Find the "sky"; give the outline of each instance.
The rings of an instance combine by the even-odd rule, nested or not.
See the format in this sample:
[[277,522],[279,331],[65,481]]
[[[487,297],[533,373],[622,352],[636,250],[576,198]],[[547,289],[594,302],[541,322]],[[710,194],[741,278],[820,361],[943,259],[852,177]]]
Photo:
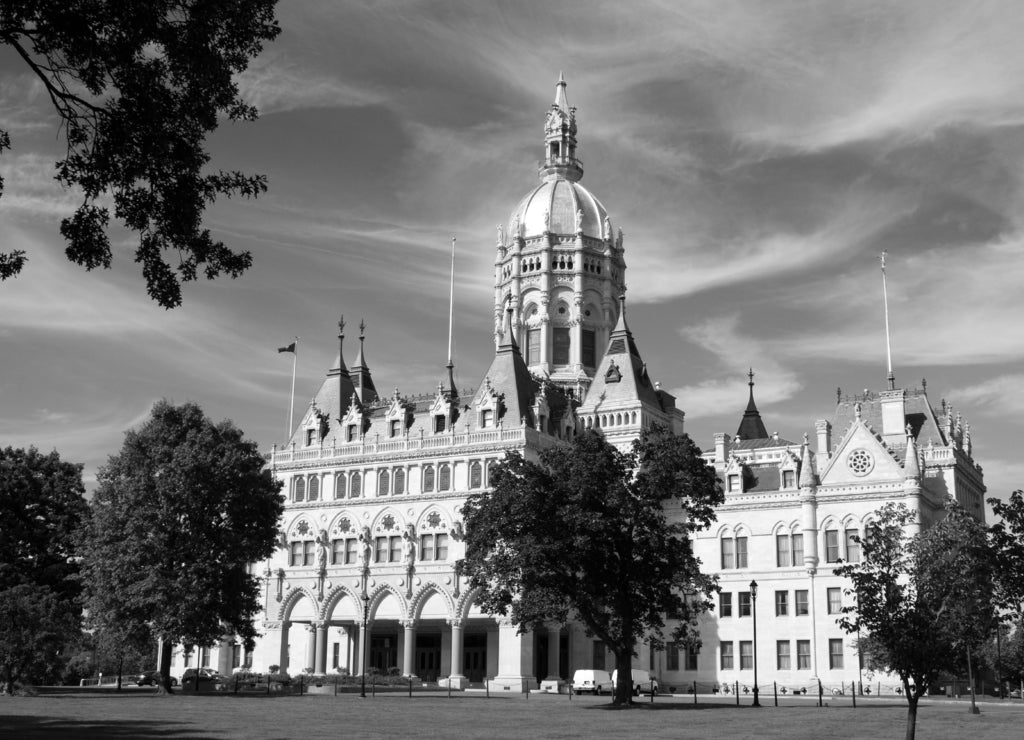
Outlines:
[[365,357],[381,394],[433,392],[447,362],[450,238],[457,238],[454,338],[457,383],[466,389],[478,386],[492,356],[494,228],[537,183],[545,117],[561,72],[577,116],[584,181],[625,232],[628,320],[653,379],[676,394],[690,435],[706,449],[718,431],[734,434],[747,402],[747,368],[755,371],[755,397],[768,430],[797,442],[835,409],[836,394],[885,389],[887,369],[880,255],[885,250],[894,374],[899,388],[926,385],[934,407],[947,398],[971,425],[975,460],[983,466],[989,496],[1024,487],[1024,462],[1018,450],[1024,404],[1024,23],[1019,2],[607,2],[355,1],[306,0],[278,5],[282,33],[238,80],[245,97],[262,111],[256,123],[225,123],[209,141],[214,167],[265,173],[271,190],[255,201],[223,200],[208,211],[206,225],[232,248],[251,250],[255,265],[241,278],[188,284],[182,307],[167,312],[148,298],[129,234],[116,233],[113,269],[89,272],[66,261],[58,223],[80,200],[53,180],[60,149],[57,124],[41,87],[13,53],[0,47],[0,127],[11,134],[12,149],[0,156],[0,251],[26,249],[30,261],[19,278],[0,283],[0,446],[36,446],[83,464],[86,484],[159,399],[198,402],[212,419],[230,418],[265,451],[287,439],[292,357],[276,350],[299,336],[295,406],[298,419],[336,354],[338,316],[346,319],[346,360],[355,360],[359,320],[366,320]]

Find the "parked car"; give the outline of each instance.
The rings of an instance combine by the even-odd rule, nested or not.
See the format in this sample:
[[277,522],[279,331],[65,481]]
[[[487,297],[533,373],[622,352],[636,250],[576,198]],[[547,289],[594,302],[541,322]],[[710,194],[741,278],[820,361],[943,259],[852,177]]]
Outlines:
[[[642,693],[649,693],[658,694],[660,687],[657,680],[647,670],[641,669],[631,669],[633,689],[633,694],[638,696]],[[617,684],[618,674],[617,669],[612,674],[612,679],[613,692]]]
[[612,680],[610,674],[606,671],[602,670],[584,669],[575,670],[572,681],[572,691],[577,694],[588,692],[599,695],[605,692],[610,692],[612,688]]
[[[213,669],[204,667],[198,669],[198,691],[210,691],[215,690],[218,686],[230,684],[231,680],[230,678],[219,673]],[[193,691],[197,690],[197,668],[188,668],[181,677],[181,686],[184,691]]]
[[[137,686],[157,686],[161,681],[161,675],[159,671],[155,670],[151,670],[142,673],[137,676],[135,681]],[[178,681],[173,675],[170,679],[170,683],[173,687],[178,685]]]

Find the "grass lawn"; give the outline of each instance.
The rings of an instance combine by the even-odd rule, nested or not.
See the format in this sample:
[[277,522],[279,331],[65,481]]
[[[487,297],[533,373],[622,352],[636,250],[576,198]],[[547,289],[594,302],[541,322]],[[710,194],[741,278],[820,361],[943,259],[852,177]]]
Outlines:
[[[128,738],[264,740],[280,738],[340,737],[351,738],[434,736],[504,738],[715,738],[862,738],[872,740],[903,737],[907,706],[895,700],[862,700],[854,710],[847,699],[829,700],[830,706],[818,708],[814,700],[787,699],[785,706],[773,707],[770,695],[761,710],[709,697],[695,707],[691,698],[659,697],[654,704],[643,702],[631,710],[611,710],[607,697],[569,697],[561,695],[506,696],[487,698],[481,694],[459,694],[450,699],[443,693],[385,694],[363,699],[353,694],[335,696],[155,695],[152,690],[127,689],[119,694],[110,690],[84,690],[50,693],[44,690],[36,697],[0,697],[0,737],[30,740],[61,737],[75,740]],[[984,702],[981,715],[970,715],[966,703],[934,699],[919,708],[917,738],[1019,738],[1024,718],[1024,703]]]

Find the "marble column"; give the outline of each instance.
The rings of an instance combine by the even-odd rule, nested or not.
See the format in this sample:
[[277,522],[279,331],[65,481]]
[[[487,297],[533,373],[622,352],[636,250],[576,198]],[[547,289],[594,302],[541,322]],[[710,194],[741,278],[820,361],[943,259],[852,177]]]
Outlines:
[[307,634],[307,645],[305,665],[302,668],[304,672],[306,668],[314,669],[316,660],[316,647],[317,629],[315,625],[311,623],[306,626]]
[[416,637],[416,621],[411,619],[400,622],[404,628],[403,653],[403,675],[407,677],[415,677],[414,652]]
[[448,620],[451,627],[450,650],[450,670],[447,678],[439,680],[439,686],[462,690],[466,688],[469,683],[468,678],[463,673],[463,653],[464,649],[463,630],[463,623],[461,619]]
[[357,671],[353,675],[362,675],[366,669],[368,657],[370,636],[372,632],[372,622],[367,621],[365,624],[360,624],[358,652],[358,660]]
[[317,675],[326,673],[327,654],[328,644],[328,624],[325,622],[316,625],[316,637],[315,641],[316,645],[314,671]]
[[553,625],[548,627],[548,637],[547,672],[546,681],[557,681],[561,680],[559,673],[560,625]]
[[536,684],[536,678],[532,675],[533,667],[533,646],[534,636],[531,630],[520,634],[516,625],[506,618],[498,618],[498,673],[491,682],[491,691],[513,691],[523,693],[530,691]]

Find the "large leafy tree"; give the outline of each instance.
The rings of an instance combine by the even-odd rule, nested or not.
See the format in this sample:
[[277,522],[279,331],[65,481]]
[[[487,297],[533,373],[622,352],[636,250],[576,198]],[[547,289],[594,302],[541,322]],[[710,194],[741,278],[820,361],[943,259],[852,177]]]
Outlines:
[[[542,451],[537,463],[511,452],[492,474],[492,489],[469,499],[463,508],[468,552],[463,566],[473,586],[481,589],[480,604],[486,610],[509,615],[522,631],[575,616],[614,652],[619,676],[628,676],[639,639],[664,640],[667,614],[679,619],[670,639],[700,643],[694,627],[698,614],[710,607],[709,597],[716,587],[716,579],[701,572],[701,563],[692,550],[689,534],[710,524],[723,495],[712,468],[705,464],[690,438],[657,430],[644,433],[627,454],[619,451],[596,432],[584,432],[569,445]],[[620,679],[613,702],[627,706],[631,700],[632,682]]]
[[[250,646],[256,635],[253,619],[259,608],[257,578],[250,573],[250,564],[272,555],[279,518],[284,511],[279,482],[273,479],[254,443],[244,439],[241,431],[229,421],[212,423],[195,403],[176,406],[163,400],[154,406],[150,419],[138,429],[127,432],[123,447],[99,472],[99,485],[91,503],[93,516],[82,537],[82,572],[91,622],[103,631],[117,629],[134,636],[151,635],[169,645],[176,643],[210,645],[227,634],[236,634]],[[169,691],[170,650],[164,650],[159,668]]]
[[948,504],[945,518],[916,536],[907,537],[906,528],[914,516],[903,504],[889,504],[878,511],[874,528],[862,544],[862,561],[839,566],[834,573],[851,579],[853,586],[848,592],[856,597],[856,605],[845,607],[839,625],[850,633],[868,633],[861,644],[871,665],[899,674],[908,704],[906,739],[914,740],[918,702],[942,671],[955,671],[984,643],[995,622],[993,598],[993,554],[983,525],[954,503]]
[[1019,614],[1024,606],[1024,492],[1016,489],[1006,501],[996,498],[987,499],[998,520],[990,529],[992,543],[997,553],[997,580],[999,603],[1008,613]]
[[[0,42],[12,48],[43,85],[59,121],[58,132],[66,146],[66,154],[56,165],[57,181],[82,193],[81,205],[61,223],[68,259],[89,269],[111,266],[112,252],[107,230],[111,215],[140,236],[134,259],[142,265],[149,295],[166,309],[181,304],[181,283],[195,280],[200,273],[211,279],[223,273],[236,277],[251,265],[251,254],[232,251],[202,226],[203,209],[219,195],[253,197],[267,189],[264,176],[209,170],[206,137],[222,120],[241,121],[256,119],[257,111],[241,99],[235,78],[280,30],[274,16],[275,0],[148,0],[134,3],[117,0],[5,0],[0,6]],[[0,254],[0,280],[19,273],[27,259],[22,249]],[[0,153],[11,145],[8,133],[0,130]]]
[[56,450],[45,455],[34,448],[18,449],[8,447],[0,450],[0,618],[0,679],[6,692],[13,690],[15,682],[38,682],[54,679],[59,669],[58,655],[65,644],[78,638],[81,612],[77,599],[79,589],[74,552],[74,533],[90,513],[85,499],[81,465],[62,461]]

